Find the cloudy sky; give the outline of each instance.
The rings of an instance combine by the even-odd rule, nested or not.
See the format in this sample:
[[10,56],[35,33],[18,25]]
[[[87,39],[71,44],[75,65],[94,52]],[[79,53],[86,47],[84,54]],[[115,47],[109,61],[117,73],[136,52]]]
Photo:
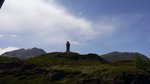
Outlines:
[[7,51],[14,50],[20,48],[29,48],[36,47],[41,48],[49,52],[59,51],[61,52],[65,51],[65,45],[66,41],[70,41],[71,45],[71,50],[75,52],[84,53],[93,53],[102,54],[114,51],[122,51],[138,52],[146,55],[150,57],[150,28],[150,9],[149,11],[150,5],[150,0],[6,0],[0,12],[0,54],[1,54]]

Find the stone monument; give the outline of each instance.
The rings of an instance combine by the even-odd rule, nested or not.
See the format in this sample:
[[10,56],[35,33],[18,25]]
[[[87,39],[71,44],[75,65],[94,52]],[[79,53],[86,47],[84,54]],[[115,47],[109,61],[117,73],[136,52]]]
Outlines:
[[66,52],[70,52],[70,44],[68,40],[66,43]]

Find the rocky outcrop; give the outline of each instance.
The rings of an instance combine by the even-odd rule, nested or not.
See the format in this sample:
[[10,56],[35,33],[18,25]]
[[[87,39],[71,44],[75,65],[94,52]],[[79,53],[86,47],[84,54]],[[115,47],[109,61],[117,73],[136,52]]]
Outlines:
[[3,56],[14,57],[23,58],[27,58],[35,56],[38,56],[46,53],[43,49],[33,48],[29,49],[20,49],[8,52],[7,52],[1,55]]

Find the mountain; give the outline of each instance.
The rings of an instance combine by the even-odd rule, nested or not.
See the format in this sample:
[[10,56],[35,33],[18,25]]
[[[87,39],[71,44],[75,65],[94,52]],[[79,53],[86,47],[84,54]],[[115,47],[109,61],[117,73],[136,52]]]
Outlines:
[[4,56],[13,57],[24,58],[28,58],[34,56],[43,55],[41,54],[46,54],[46,52],[42,49],[35,48],[27,49],[22,49],[24,48],[16,50],[8,52],[7,52],[1,55]]
[[148,57],[142,54],[135,52],[112,52],[107,54],[101,55],[102,58],[106,60],[111,62],[116,61],[129,60],[133,60],[137,57],[139,57],[145,59],[150,59]]

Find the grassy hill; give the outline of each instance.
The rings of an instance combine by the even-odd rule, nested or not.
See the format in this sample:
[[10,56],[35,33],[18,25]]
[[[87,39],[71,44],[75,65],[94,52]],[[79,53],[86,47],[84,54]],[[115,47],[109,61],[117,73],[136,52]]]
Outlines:
[[101,55],[102,58],[106,60],[111,62],[125,60],[133,60],[137,57],[139,57],[143,59],[150,59],[148,57],[142,54],[135,52],[112,52],[107,54]]
[[22,59],[12,58],[0,56],[0,84],[51,84],[150,84],[150,60],[142,60],[142,64],[143,62],[145,66],[146,64],[146,68],[142,69],[136,67],[136,60],[125,61],[109,62],[106,61],[97,55],[95,54],[91,54],[81,55],[77,53],[71,53],[53,52],[55,53],[50,53],[43,55],[30,58],[26,59]]

